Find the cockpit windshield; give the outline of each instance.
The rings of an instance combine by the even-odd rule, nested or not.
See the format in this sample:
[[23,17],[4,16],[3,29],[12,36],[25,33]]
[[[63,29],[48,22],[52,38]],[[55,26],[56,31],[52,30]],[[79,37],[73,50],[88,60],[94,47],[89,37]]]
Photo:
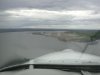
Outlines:
[[100,37],[100,31],[98,30],[53,30],[44,30],[22,31],[15,31],[17,30],[11,31],[9,29],[9,32],[4,31],[1,31],[0,36],[0,41],[2,41],[0,46],[1,50],[0,60],[1,60],[0,64],[1,70],[5,70],[5,69],[10,67],[11,68],[16,67],[16,65],[20,66],[21,65],[26,65],[30,64],[34,65],[35,68],[53,68],[58,69],[56,68],[63,70],[76,70],[74,69],[92,71],[94,70],[95,71],[99,69],[100,61],[99,45]]
[[[41,73],[45,68],[45,71],[52,73],[53,70],[54,75],[58,75],[59,74],[63,71],[64,72],[70,72],[74,73],[74,71],[79,73],[82,75],[92,75],[89,73],[93,73],[95,75],[94,73],[99,73],[100,73],[100,0],[0,0],[0,75],[2,71],[11,71],[16,70],[29,69],[30,66],[36,71],[31,74],[38,73],[40,73],[40,75],[43,73]],[[58,73],[54,73],[55,70],[60,70],[60,72]],[[51,74],[42,74],[44,75],[53,75]],[[48,69],[52,69],[52,71],[48,71]]]

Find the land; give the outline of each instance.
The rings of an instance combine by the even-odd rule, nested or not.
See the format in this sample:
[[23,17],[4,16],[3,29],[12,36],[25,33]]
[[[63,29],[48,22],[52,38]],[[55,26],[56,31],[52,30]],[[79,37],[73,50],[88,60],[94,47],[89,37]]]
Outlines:
[[40,35],[51,37],[57,38],[59,40],[64,42],[71,41],[85,42],[89,41],[90,40],[90,36],[94,35],[94,33],[90,32],[89,33],[76,31],[36,31],[38,32],[34,32],[31,34]]

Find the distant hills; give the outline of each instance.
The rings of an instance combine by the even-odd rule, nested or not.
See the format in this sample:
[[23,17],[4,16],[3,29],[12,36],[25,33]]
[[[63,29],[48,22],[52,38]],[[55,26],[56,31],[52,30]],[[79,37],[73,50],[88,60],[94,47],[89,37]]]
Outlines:
[[42,28],[9,28],[5,29],[0,29],[0,33],[9,32],[17,32],[30,31],[72,31],[85,33],[90,32],[95,32],[99,30],[83,30],[79,29],[81,30],[77,29],[79,30],[71,29],[54,29]]

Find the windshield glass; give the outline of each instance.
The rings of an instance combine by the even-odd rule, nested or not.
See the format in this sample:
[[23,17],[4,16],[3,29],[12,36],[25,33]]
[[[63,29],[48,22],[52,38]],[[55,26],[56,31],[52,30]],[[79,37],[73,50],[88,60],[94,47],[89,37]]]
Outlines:
[[[0,42],[1,40],[0,47],[1,48],[0,51],[1,51],[0,58],[1,61],[0,64],[2,68],[2,65],[9,65],[14,64],[12,65],[19,63],[24,62],[22,61],[26,62],[30,59],[35,59],[35,63],[38,64],[56,64],[73,65],[100,65],[100,54],[99,50],[100,48],[99,44],[100,36],[100,32],[96,30],[65,30],[61,31],[34,31],[16,32],[4,32],[0,33]],[[14,61],[13,63],[11,62]],[[10,63],[12,64],[7,64]],[[54,57],[56,58],[53,58]],[[50,61],[52,62],[49,62]]]
[[[25,67],[24,65],[27,63],[28,64],[33,64],[35,69],[58,69],[62,71],[78,72],[81,73],[86,74],[91,72],[95,73],[96,71],[99,72],[100,62],[100,53],[99,49],[100,49],[99,43],[100,39],[100,31],[98,30],[54,30],[56,31],[50,30],[42,30],[24,31],[16,32],[16,30],[14,31],[10,31],[9,29],[9,32],[3,31],[0,34],[0,42],[1,40],[0,47],[0,61],[1,59],[0,66],[0,70],[4,69],[4,71],[13,71],[13,69],[17,70],[17,68],[20,69],[22,68],[23,70],[23,67],[27,69],[28,68],[27,64]],[[22,67],[20,65],[22,64],[23,65]],[[5,69],[8,67],[8,70]]]

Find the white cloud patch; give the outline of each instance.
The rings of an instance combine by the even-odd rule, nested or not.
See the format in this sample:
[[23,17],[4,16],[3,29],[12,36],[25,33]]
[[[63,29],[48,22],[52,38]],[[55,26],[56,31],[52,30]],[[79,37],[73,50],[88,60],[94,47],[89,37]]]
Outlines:
[[23,8],[18,9],[20,8],[16,9],[11,9],[5,10],[1,12],[0,13],[0,28],[5,28],[10,27],[14,28],[15,27],[40,27],[41,25],[42,29],[44,27],[49,27],[54,28],[52,27],[57,28],[55,27],[62,28],[74,28],[72,29],[77,28],[97,28],[97,29],[99,28],[100,30],[100,24],[99,26],[100,22],[99,23],[100,16],[100,12],[96,12],[95,10],[57,10],[53,11],[55,10],[38,9],[32,8],[33,9]]
[[[73,18],[70,19],[89,19],[95,17],[95,15],[91,14],[95,12],[91,10],[69,10],[65,11],[67,10],[57,11],[44,10],[40,9],[17,9],[15,10],[6,10],[5,12],[9,14],[13,17],[27,18],[31,18],[35,19],[33,18],[44,19],[56,19],[61,18],[62,20],[63,17],[66,18],[64,17],[68,18],[69,16]],[[96,16],[97,18],[97,15]]]

